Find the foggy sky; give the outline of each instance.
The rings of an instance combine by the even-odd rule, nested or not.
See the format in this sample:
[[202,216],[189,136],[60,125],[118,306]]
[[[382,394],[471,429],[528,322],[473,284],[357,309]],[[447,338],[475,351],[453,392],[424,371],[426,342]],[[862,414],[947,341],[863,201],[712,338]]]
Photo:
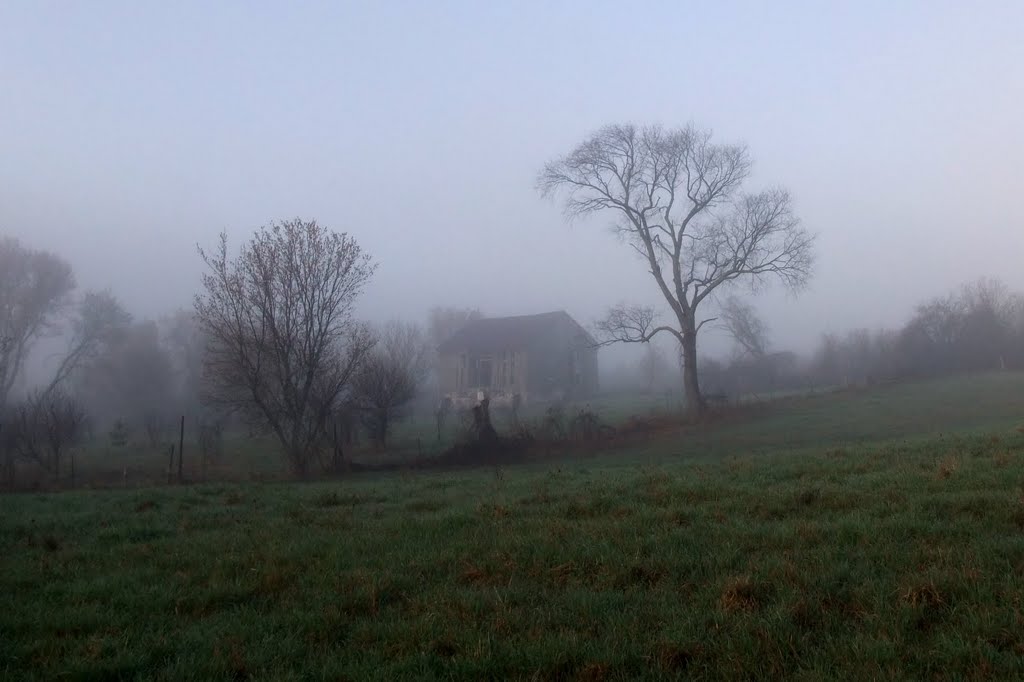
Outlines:
[[476,306],[493,316],[564,308],[586,325],[615,301],[658,302],[658,295],[641,263],[606,230],[609,217],[568,226],[557,205],[538,197],[533,181],[544,162],[566,152],[601,124],[624,122],[711,126],[719,142],[748,142],[756,165],[751,189],[777,184],[790,188],[804,224],[819,234],[817,272],[809,290],[795,300],[777,290],[756,300],[773,330],[773,346],[808,350],[821,332],[900,324],[916,302],[985,274],[1024,291],[1024,172],[1024,40],[1024,2],[689,3],[267,3],[23,2],[0,3],[0,230],[70,259],[83,288],[111,288],[137,316],[157,315],[190,303],[198,285],[197,242],[211,247],[223,229],[236,245],[268,221],[299,216],[353,234],[381,265],[360,306],[365,317],[421,319],[434,304]]

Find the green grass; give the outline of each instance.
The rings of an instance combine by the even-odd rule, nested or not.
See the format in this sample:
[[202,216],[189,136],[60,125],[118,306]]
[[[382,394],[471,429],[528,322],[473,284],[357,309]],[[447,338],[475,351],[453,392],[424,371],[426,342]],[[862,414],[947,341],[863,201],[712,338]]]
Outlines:
[[1024,416],[1024,373],[995,373],[956,377],[795,398],[766,405],[762,411],[738,423],[727,423],[718,428],[702,429],[679,440],[672,452],[687,455],[788,452],[804,449],[812,452],[827,448],[892,441],[906,442],[943,435],[981,433],[1010,429],[1019,424]]
[[[938,433],[1010,429],[1024,413],[1024,373],[1005,372],[948,378],[862,390],[840,391],[786,399],[751,408],[744,418],[694,430],[678,429],[668,434],[662,433],[648,445],[629,442],[627,464],[680,456],[716,458],[725,455],[821,449],[883,440],[929,437]],[[215,480],[239,481],[287,478],[288,472],[272,438],[248,439],[238,437],[228,440],[224,457],[203,469],[195,444],[186,440],[185,477],[192,481]],[[79,455],[79,485],[153,485],[166,481],[167,454],[140,446],[115,449],[103,444]],[[371,464],[435,457],[454,443],[459,428],[457,416],[451,415],[441,443],[437,443],[435,424],[431,418],[411,418],[396,424],[388,453],[376,453],[363,448],[350,453],[356,461]],[[607,395],[586,403],[567,406],[566,414],[571,417],[579,408],[590,407],[606,422],[617,426],[633,415],[647,416],[665,414],[669,405],[661,395]],[[535,420],[543,414],[542,407],[530,406],[523,417]],[[504,415],[496,415],[495,422],[502,431],[508,428]],[[601,460],[620,460],[618,452]],[[61,485],[69,487],[67,475]]]
[[6,679],[265,679],[279,680],[514,679],[793,679],[1024,678],[1024,434],[1020,376],[987,376],[821,397],[774,406],[745,421],[665,437],[629,451],[506,468],[443,473],[376,475],[329,483],[272,483],[11,495],[0,499],[0,673]]

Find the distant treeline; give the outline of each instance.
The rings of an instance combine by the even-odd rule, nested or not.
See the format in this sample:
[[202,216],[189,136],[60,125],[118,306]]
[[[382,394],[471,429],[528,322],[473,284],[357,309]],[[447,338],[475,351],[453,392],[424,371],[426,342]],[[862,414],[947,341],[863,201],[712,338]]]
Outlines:
[[727,361],[708,359],[701,366],[702,383],[706,393],[720,392],[731,395],[766,393],[815,387],[860,385],[937,376],[958,372],[1009,369],[1024,370],[1024,295],[1010,291],[1003,283],[993,280],[981,280],[962,287],[956,292],[924,302],[916,307],[910,319],[901,328],[876,330],[860,329],[843,334],[824,334],[812,356],[802,358],[792,352],[742,353]]

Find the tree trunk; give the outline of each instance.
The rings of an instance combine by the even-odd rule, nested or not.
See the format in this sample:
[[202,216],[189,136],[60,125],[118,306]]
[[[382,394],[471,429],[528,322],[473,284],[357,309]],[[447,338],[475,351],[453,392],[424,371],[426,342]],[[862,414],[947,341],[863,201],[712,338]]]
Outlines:
[[387,408],[380,408],[377,423],[378,430],[377,439],[380,450],[386,450],[386,444],[389,425],[389,414]]
[[345,469],[344,449],[343,448],[342,440],[339,436],[338,422],[335,420],[333,427],[333,444],[332,471],[336,474],[342,473]]
[[691,417],[698,417],[703,413],[705,405],[700,392],[697,368],[697,335],[692,322],[684,327],[681,340],[683,355],[683,384],[686,406],[686,414]]
[[183,484],[183,445],[185,422],[185,416],[182,414],[180,421],[179,445],[178,450],[178,468],[177,475],[179,484]]
[[308,476],[308,461],[306,449],[296,444],[291,444],[288,448],[288,459],[292,462],[293,473],[303,480]]

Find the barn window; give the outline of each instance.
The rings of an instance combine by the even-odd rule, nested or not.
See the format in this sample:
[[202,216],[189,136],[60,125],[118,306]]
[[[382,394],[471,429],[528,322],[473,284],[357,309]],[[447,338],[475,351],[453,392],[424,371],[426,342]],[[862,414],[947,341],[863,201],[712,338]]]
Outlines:
[[493,375],[493,362],[491,357],[480,357],[477,363],[477,374],[476,387],[487,388],[492,385]]

